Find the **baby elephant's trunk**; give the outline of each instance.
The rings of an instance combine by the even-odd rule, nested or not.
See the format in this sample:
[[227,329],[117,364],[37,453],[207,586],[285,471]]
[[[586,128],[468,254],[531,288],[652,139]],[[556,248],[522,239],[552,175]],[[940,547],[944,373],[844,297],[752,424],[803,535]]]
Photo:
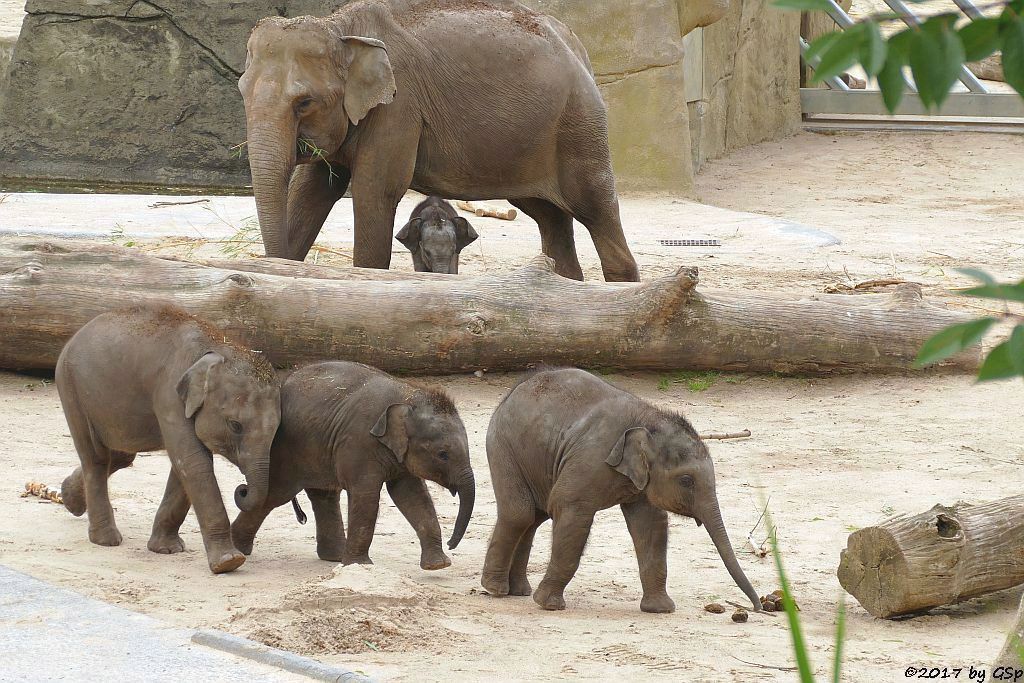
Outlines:
[[702,517],[702,521],[717,549],[730,575],[736,584],[747,596],[751,600],[754,611],[760,611],[761,607],[759,596],[743,572],[736,557],[724,525],[720,510],[716,501]]
[[473,511],[475,499],[475,479],[471,470],[467,470],[460,478],[455,488],[460,501],[460,506],[454,529],[448,544],[448,549],[454,549],[463,538]]

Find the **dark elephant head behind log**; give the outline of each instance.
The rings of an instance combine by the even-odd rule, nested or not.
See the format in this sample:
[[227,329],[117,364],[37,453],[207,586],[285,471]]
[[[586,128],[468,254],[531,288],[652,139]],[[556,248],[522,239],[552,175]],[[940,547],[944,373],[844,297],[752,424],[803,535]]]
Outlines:
[[414,208],[409,220],[395,237],[411,252],[415,270],[419,272],[431,272],[451,274],[458,274],[459,256],[462,250],[477,239],[478,235],[467,219],[461,217],[450,203],[437,196],[430,196]]

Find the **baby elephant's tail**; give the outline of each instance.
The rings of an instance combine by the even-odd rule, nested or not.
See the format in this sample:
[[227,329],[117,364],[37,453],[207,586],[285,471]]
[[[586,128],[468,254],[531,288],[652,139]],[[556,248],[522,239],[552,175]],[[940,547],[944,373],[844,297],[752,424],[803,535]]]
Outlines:
[[293,497],[292,502],[293,509],[295,513],[297,521],[301,524],[305,524],[307,521],[307,517],[300,505],[297,497]]

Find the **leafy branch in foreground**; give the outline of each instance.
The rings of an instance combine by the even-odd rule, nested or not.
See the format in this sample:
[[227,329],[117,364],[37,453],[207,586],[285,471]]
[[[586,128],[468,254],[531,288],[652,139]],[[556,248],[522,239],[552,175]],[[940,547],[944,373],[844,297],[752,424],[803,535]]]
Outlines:
[[1001,314],[982,317],[969,322],[945,328],[926,341],[919,352],[915,365],[921,367],[939,362],[980,342],[996,322],[1004,320],[1016,323],[1007,339],[991,349],[978,372],[979,381],[1003,379],[1024,375],[1024,315],[1009,312],[1010,302],[1024,303],[1024,279],[1015,284],[998,284],[988,273],[975,269],[959,269],[960,272],[980,282],[980,285],[960,291],[960,295],[979,298],[1003,301],[1004,310]]
[[[880,23],[900,19],[895,15],[878,15],[869,17],[844,30],[825,34],[813,41],[804,56],[806,62],[813,63],[820,58],[812,79],[816,84],[840,74],[859,63],[868,76],[876,78],[885,106],[890,113],[895,112],[903,97],[905,87],[904,68],[909,66],[922,103],[929,109],[938,108],[945,101],[965,62],[978,61],[1000,51],[1005,81],[1018,93],[1024,95],[1024,0],[1011,0],[990,6],[1003,9],[998,16],[976,18],[958,29],[956,25],[961,14],[943,13],[930,16],[918,26],[909,27],[886,38],[881,35]],[[779,8],[804,11],[826,11],[832,6],[829,0],[775,0],[774,5]]]

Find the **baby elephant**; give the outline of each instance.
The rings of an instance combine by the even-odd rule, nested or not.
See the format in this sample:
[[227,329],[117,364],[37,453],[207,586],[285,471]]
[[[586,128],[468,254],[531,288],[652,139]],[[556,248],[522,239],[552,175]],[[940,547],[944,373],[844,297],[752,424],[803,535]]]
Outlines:
[[408,222],[395,237],[412,253],[414,267],[417,272],[429,272],[458,274],[459,253],[468,245],[477,239],[478,235],[466,219],[458,215],[454,207],[442,198],[432,195],[415,207]]
[[234,500],[240,508],[262,507],[267,488],[270,448],[280,420],[280,387],[271,365],[259,354],[227,341],[223,332],[171,305],[135,308],[99,315],[80,329],[66,344],[57,362],[55,382],[81,465],[61,485],[65,507],[77,517],[88,511],[90,540],[98,545],[115,546],[121,543],[108,494],[108,477],[115,471],[131,465],[137,453],[166,449],[172,466],[162,506],[156,516],[148,548],[157,553],[176,553],[185,549],[178,532],[191,503],[195,509],[211,570],[215,573],[230,572],[246,560],[231,544],[229,522],[214,473],[212,453],[220,453],[244,472],[248,484],[237,487]]
[[705,525],[732,578],[752,602],[755,610],[761,609],[758,596],[740,568],[727,535],[717,501],[713,465],[706,448],[685,418],[659,409],[579,369],[541,371],[516,386],[493,413],[487,435],[487,454],[497,505],[497,518],[484,563],[482,584],[491,595],[530,595],[527,567],[536,528],[550,517],[553,521],[552,552],[545,576],[532,597],[541,607],[551,610],[564,609],[563,590],[576,573],[596,512],[618,504],[623,512],[638,558],[643,594],[641,609],[646,612],[672,612],[676,606],[666,592],[667,511],[694,518]]
[[[465,428],[451,399],[441,391],[406,383],[375,369],[351,362],[326,362],[306,366],[292,373],[282,384],[282,422],[272,448],[270,489],[263,507],[243,511],[232,525],[232,537],[237,547],[249,555],[257,531],[270,511],[290,500],[304,488],[314,508],[318,554],[321,559],[349,563],[372,564],[368,552],[374,533],[382,485],[416,532],[421,546],[420,566],[424,569],[442,569],[452,563],[441,547],[441,531],[425,480],[435,481],[460,497],[460,508],[448,548],[456,547],[465,533],[474,506],[475,488]],[[347,540],[340,508],[340,490],[348,491],[348,535]]]

